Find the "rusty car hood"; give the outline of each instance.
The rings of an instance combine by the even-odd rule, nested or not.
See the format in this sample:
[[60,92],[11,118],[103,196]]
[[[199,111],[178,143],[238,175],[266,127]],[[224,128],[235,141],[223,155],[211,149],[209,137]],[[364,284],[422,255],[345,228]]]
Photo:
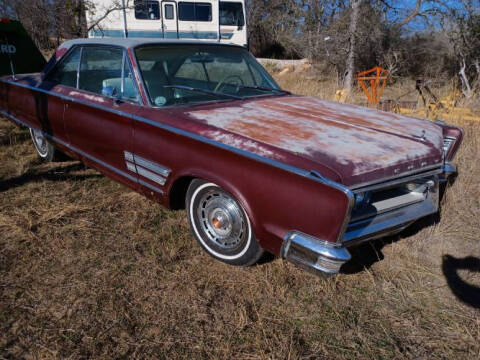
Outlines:
[[352,105],[342,104],[312,97],[298,96],[279,96],[201,107],[195,110],[185,108],[185,114],[188,118],[207,125],[197,131],[208,138],[268,157],[279,159],[283,157],[285,162],[295,165],[295,158],[311,161],[312,170],[333,170],[344,184],[353,185],[422,170],[436,165],[440,166],[442,161],[442,128],[429,121],[412,118]]

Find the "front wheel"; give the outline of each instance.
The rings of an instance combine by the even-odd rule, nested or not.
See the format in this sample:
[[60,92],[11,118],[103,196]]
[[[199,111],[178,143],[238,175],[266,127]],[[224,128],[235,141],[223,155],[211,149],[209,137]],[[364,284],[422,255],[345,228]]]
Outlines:
[[213,257],[231,265],[244,266],[252,265],[258,261],[263,253],[263,250],[256,240],[250,221],[243,207],[228,193],[217,185],[201,180],[193,180],[187,192],[186,205],[188,218],[195,237],[203,248]]
[[55,160],[57,156],[57,150],[40,131],[30,128],[30,132],[32,140],[38,155],[42,161],[46,162],[50,162]]

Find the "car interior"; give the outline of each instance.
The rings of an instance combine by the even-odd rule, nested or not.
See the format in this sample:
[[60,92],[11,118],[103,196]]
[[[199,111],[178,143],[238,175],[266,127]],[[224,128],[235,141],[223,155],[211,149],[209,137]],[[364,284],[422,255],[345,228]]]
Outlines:
[[[152,104],[159,107],[178,104],[194,103],[273,94],[278,87],[271,78],[260,65],[248,57],[248,52],[242,49],[225,47],[159,46],[137,48],[136,54],[145,85]],[[106,88],[109,94],[115,94],[125,100],[138,101],[138,94],[129,63],[123,61],[123,49],[109,46],[85,46],[82,51],[77,47],[58,66],[49,76],[49,81],[76,88],[78,83],[78,89],[103,95]],[[125,77],[122,90],[122,72]],[[77,78],[77,69],[80,71]],[[267,91],[273,88],[272,92]]]

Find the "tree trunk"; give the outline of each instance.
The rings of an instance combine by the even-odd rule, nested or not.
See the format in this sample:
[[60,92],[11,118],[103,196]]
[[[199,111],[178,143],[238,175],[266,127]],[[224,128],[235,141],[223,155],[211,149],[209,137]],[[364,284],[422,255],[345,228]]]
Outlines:
[[479,59],[475,59],[474,64],[476,71],[476,79],[474,85],[475,85],[475,89],[478,90],[480,87],[480,63]]
[[75,6],[76,4],[75,11],[75,17],[76,35],[79,37],[85,37],[87,36],[86,31],[86,14],[85,1],[83,0],[77,0]]
[[359,18],[359,14],[360,6],[363,0],[351,0],[351,11],[349,29],[348,33],[349,39],[349,49],[346,64],[346,71],[344,81],[344,89],[346,89],[348,95],[350,94],[353,88],[354,77],[355,68],[356,46],[356,35]]
[[472,91],[469,80],[467,76],[465,71],[466,69],[466,62],[464,58],[463,57],[461,65],[461,69],[459,73],[461,80],[463,84],[464,90],[464,95],[468,98],[472,96]]

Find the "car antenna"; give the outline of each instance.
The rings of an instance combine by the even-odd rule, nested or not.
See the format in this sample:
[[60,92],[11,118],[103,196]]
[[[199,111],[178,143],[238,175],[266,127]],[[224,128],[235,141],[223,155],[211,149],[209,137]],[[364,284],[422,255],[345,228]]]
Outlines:
[[[17,80],[16,78],[15,69],[12,57],[10,51],[7,51],[7,52],[9,59],[12,76],[12,78],[15,82]],[[4,36],[4,40],[5,40],[8,45],[9,43],[8,38],[5,34]]]

